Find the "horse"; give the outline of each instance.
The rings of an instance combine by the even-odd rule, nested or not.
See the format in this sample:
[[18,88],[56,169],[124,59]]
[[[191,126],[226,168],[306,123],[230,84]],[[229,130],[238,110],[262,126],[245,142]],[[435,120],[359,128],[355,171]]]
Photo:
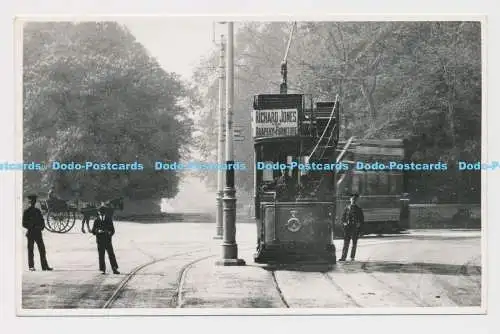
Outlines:
[[123,197],[119,197],[106,202],[105,201],[105,206],[106,206],[114,210],[118,210],[122,211],[124,208],[124,199]]
[[[97,219],[98,215],[98,206],[94,203],[91,204],[80,210],[83,216],[82,223],[82,228],[81,226],[82,233],[85,233],[85,223],[87,226],[88,232],[92,231],[91,230],[89,224],[92,217]],[[118,210],[122,211],[124,207],[123,201],[123,197],[119,197],[108,201],[101,204],[111,209],[110,215],[113,216],[114,210]]]

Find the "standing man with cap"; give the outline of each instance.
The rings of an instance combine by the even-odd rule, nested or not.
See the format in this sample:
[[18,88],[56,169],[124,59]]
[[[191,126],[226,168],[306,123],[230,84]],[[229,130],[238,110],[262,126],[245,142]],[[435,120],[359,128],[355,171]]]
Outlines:
[[106,273],[105,254],[107,251],[112,270],[114,274],[121,274],[118,270],[118,266],[115,255],[112,243],[112,236],[114,235],[115,231],[112,219],[111,209],[103,205],[98,208],[98,214],[97,218],[94,222],[91,232],[96,236],[96,240],[98,252],[99,260],[99,270],[104,274]]
[[358,239],[363,227],[364,221],[364,216],[363,211],[357,204],[357,200],[360,196],[356,193],[351,195],[350,200],[350,204],[346,206],[342,216],[342,221],[344,229],[344,242],[343,246],[342,255],[339,261],[345,261],[348,253],[350,241],[352,238],[351,260],[353,261],[355,257]]
[[29,195],[28,198],[30,201],[30,207],[24,211],[23,216],[23,222],[22,220],[23,227],[27,229],[26,235],[28,240],[28,263],[30,271],[35,271],[34,262],[34,243],[36,243],[38,248],[42,270],[47,271],[53,270],[47,263],[45,246],[43,241],[42,232],[44,230],[45,226],[43,215],[39,209],[35,207],[37,196],[35,195]]

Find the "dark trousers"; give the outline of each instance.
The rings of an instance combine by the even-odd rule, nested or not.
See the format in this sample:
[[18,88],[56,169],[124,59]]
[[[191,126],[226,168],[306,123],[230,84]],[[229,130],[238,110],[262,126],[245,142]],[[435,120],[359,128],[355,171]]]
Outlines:
[[40,257],[40,263],[43,270],[49,267],[47,262],[45,245],[44,244],[41,231],[27,232],[28,246],[28,262],[29,268],[34,268],[34,245],[36,242]]
[[111,237],[107,236],[97,237],[97,244],[99,260],[99,270],[104,271],[106,270],[105,257],[105,253],[108,253],[109,260],[112,270],[118,269],[118,265],[116,259],[112,243]]
[[341,259],[346,259],[348,252],[351,239],[352,239],[351,258],[352,259],[354,259],[356,254],[357,243],[359,235],[359,229],[354,226],[347,226],[344,230],[344,241]]
[[84,216],[82,221],[82,225],[81,227],[82,231],[84,231],[85,223],[86,223],[88,231],[90,232],[91,230],[89,225],[90,219],[90,217],[88,216]]

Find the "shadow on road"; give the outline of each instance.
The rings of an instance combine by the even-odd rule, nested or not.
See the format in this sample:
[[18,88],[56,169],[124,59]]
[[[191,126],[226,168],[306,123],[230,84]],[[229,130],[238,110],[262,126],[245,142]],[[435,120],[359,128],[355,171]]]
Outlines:
[[270,271],[288,271],[309,272],[316,272],[325,273],[334,270],[335,265],[324,263],[313,264],[309,263],[296,263],[292,264],[271,264],[261,267],[264,269]]
[[393,262],[375,261],[373,262],[353,262],[337,263],[336,265],[326,264],[294,263],[296,264],[269,265],[262,267],[266,270],[271,271],[286,271],[313,272],[324,273],[329,272],[333,273],[337,272],[342,273],[359,273],[363,272],[368,273],[378,272],[385,273],[412,274],[422,274],[427,273],[437,275],[452,275],[481,276],[482,271],[481,266],[444,264],[434,263],[403,263]]
[[407,232],[401,232],[403,233],[385,234],[374,234],[364,235],[360,238],[365,239],[399,239],[403,237],[407,237],[411,236],[411,234]]
[[429,273],[437,275],[457,275],[480,276],[482,271],[481,266],[448,264],[432,263],[422,263],[418,262],[412,263],[385,262],[381,261],[375,262],[366,262],[356,263],[352,266],[348,265],[344,265],[343,268],[346,272],[350,272],[350,268],[354,271],[374,272],[393,273],[411,274],[418,273]]
[[143,224],[163,224],[184,222],[189,223],[214,223],[215,218],[212,214],[208,213],[164,213],[156,215],[141,215],[129,216],[117,217],[117,222],[123,221],[124,222],[129,222]]

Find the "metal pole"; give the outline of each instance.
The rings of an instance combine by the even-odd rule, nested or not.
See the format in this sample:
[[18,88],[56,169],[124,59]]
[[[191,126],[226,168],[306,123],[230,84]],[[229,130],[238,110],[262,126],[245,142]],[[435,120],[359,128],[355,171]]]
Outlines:
[[245,261],[238,258],[238,250],[235,238],[236,234],[236,194],[234,178],[234,168],[229,166],[234,166],[233,149],[233,111],[234,89],[234,80],[233,43],[234,33],[233,22],[228,22],[227,66],[226,85],[226,90],[227,94],[226,101],[226,163],[228,167],[226,170],[226,186],[224,190],[223,207],[224,214],[223,227],[222,260],[217,261],[217,264],[227,266],[234,266],[245,265]]
[[224,161],[224,144],[225,140],[223,130],[224,132],[224,119],[225,97],[224,91],[225,87],[225,48],[224,35],[221,35],[220,46],[219,75],[219,103],[218,107],[219,111],[218,130],[218,146],[217,151],[219,168],[217,174],[217,191],[216,204],[217,208],[216,221],[216,234],[213,239],[222,239],[223,233],[223,205],[222,201],[223,197],[224,177],[224,172],[221,167]]

